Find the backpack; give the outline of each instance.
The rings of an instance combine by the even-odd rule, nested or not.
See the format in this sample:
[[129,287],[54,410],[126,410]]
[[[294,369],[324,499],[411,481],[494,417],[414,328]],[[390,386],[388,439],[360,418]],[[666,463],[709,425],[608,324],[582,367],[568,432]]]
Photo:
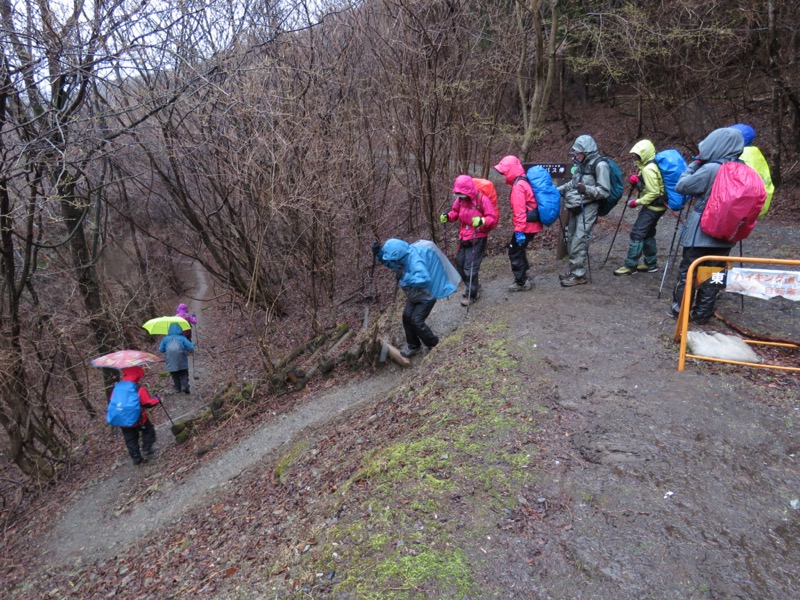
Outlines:
[[418,251],[424,262],[430,276],[430,283],[426,289],[437,299],[445,298],[455,292],[461,280],[459,273],[436,244],[428,240],[419,240],[411,244]]
[[732,242],[736,242],[745,239],[755,227],[756,221],[763,206],[767,195],[763,181],[755,170],[743,163],[735,162],[726,162],[721,165],[713,182],[711,191],[702,213],[699,227],[706,235]]
[[120,381],[114,386],[107,410],[107,424],[119,427],[129,427],[135,425],[141,417],[141,407],[137,384],[131,381]]
[[689,197],[682,195],[676,191],[675,186],[678,180],[687,167],[687,163],[679,152],[674,149],[666,149],[656,154],[654,161],[659,168],[666,191],[667,195],[667,205],[670,210],[675,211],[680,211]]
[[618,164],[610,157],[602,156],[595,161],[594,169],[598,162],[604,161],[609,165],[610,179],[610,191],[608,197],[598,201],[598,216],[607,216],[617,204],[622,197],[624,189],[624,185],[622,171]]
[[[538,221],[547,226],[552,225],[558,218],[561,207],[561,195],[558,189],[554,184],[550,173],[542,167],[538,165],[533,165],[526,171],[526,178],[531,187],[537,202],[537,208],[529,212],[528,221]],[[538,211],[538,218],[534,215],[530,214]]]
[[[480,193],[488,197],[492,203],[498,216],[497,222],[499,223],[499,214],[497,193],[493,182],[487,179],[473,178],[476,187]],[[498,226],[496,222],[495,227]]]

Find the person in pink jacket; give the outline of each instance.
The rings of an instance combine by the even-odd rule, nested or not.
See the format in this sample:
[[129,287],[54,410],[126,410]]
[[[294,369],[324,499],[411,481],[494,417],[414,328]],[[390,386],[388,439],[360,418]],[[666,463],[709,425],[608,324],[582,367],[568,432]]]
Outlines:
[[479,269],[485,253],[489,230],[497,226],[498,218],[496,208],[487,196],[479,192],[471,176],[462,174],[455,179],[452,192],[456,196],[450,212],[441,214],[440,219],[442,223],[457,221],[460,223],[459,244],[456,259],[456,267],[466,287],[461,306],[467,306],[477,301],[479,294]]
[[508,246],[508,255],[510,260],[514,281],[509,287],[509,291],[523,291],[530,290],[532,286],[528,274],[530,268],[526,252],[528,243],[533,240],[535,233],[542,231],[542,223],[538,221],[528,222],[528,213],[538,207],[536,199],[530,184],[525,176],[525,171],[518,157],[510,155],[505,157],[493,168],[504,176],[506,184],[511,186],[510,201],[514,234]]

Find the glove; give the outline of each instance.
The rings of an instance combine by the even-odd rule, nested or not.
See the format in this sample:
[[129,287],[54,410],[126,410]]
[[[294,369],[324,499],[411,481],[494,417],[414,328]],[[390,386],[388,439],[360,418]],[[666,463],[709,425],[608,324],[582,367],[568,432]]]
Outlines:
[[628,202],[628,206],[631,208],[636,208],[637,206],[637,200],[634,198],[633,198]]
[[581,182],[576,185],[576,190],[582,195],[584,195],[586,191],[586,188],[585,184]]
[[476,228],[483,226],[485,222],[485,219],[481,217],[472,217],[472,226]]
[[639,181],[640,180],[638,175],[636,174],[631,174],[629,178],[629,183],[633,186],[634,186],[638,185]]
[[448,216],[446,213],[442,213],[440,216],[440,222],[444,224],[446,224],[449,220]]
[[515,241],[517,245],[521,246],[525,243],[526,239],[526,235],[524,233],[520,232],[515,232],[514,237],[515,237]]

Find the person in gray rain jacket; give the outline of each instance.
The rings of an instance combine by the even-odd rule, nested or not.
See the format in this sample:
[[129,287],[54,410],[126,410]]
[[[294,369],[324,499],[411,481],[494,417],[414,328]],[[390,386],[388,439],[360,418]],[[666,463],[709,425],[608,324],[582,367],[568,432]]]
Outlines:
[[601,159],[595,139],[588,135],[581,135],[575,141],[570,151],[574,165],[572,179],[558,188],[564,198],[564,206],[569,211],[568,234],[569,274],[560,276],[561,286],[569,287],[588,283],[587,274],[589,266],[589,246],[598,211],[598,202],[608,197],[610,190],[610,169],[606,161]]
[[[740,131],[732,128],[720,128],[712,132],[698,145],[699,154],[680,177],[676,185],[677,193],[694,197],[693,210],[689,211],[681,240],[683,247],[682,260],[679,267],[677,284],[674,289],[671,310],[673,316],[678,317],[685,288],[688,269],[692,262],[701,256],[716,255],[728,256],[734,244],[725,240],[711,237],[703,232],[700,226],[700,221],[717,174],[723,163],[737,160],[744,148],[744,139]],[[706,323],[714,313],[715,304],[719,289],[703,282],[696,290],[690,315],[693,322],[700,324]],[[707,266],[724,266],[720,262],[710,261],[703,264]]]
[[187,339],[183,334],[181,327],[178,323],[171,323],[168,330],[168,335],[163,338],[158,351],[165,354],[165,369],[170,372],[176,392],[190,393],[189,383],[188,356],[195,348],[194,344]]

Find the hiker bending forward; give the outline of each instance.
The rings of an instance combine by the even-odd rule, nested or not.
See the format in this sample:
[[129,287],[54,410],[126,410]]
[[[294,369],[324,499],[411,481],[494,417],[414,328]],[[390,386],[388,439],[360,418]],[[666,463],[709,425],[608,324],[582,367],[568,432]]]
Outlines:
[[398,239],[389,239],[374,253],[378,260],[393,271],[399,285],[405,293],[407,297],[402,316],[402,321],[407,345],[401,352],[402,356],[408,358],[421,352],[423,344],[430,349],[438,345],[439,339],[425,322],[438,298],[449,296],[456,290],[456,286],[446,276],[440,258],[431,250],[413,245]]
[[496,226],[498,218],[497,211],[489,198],[478,191],[473,179],[468,175],[459,175],[455,180],[453,188],[455,199],[450,212],[441,214],[440,219],[442,223],[456,221],[460,222],[459,245],[456,257],[456,267],[466,287],[462,304],[466,306],[476,301],[479,296],[479,269],[485,253],[489,231]]
[[610,170],[607,162],[601,159],[595,139],[588,135],[581,135],[575,141],[570,151],[570,155],[574,164],[571,180],[558,188],[564,198],[564,206],[569,211],[568,230],[569,243],[568,248],[570,273],[560,276],[561,286],[569,287],[587,283],[587,273],[589,266],[589,246],[598,211],[598,202],[607,198],[610,192]]
[[528,212],[538,207],[534,193],[526,177],[524,168],[518,157],[511,155],[504,157],[494,168],[504,176],[506,184],[512,186],[509,199],[512,212],[513,234],[508,246],[508,254],[514,279],[513,283],[508,286],[508,291],[525,291],[531,289],[531,284],[528,274],[530,266],[528,260],[526,251],[529,243],[534,239],[535,234],[542,230],[542,222],[528,222],[527,217]]
[[[676,318],[679,314],[682,300],[685,289],[688,270],[693,261],[703,256],[716,255],[728,256],[734,243],[707,235],[701,229],[700,222],[715,179],[722,163],[736,161],[744,149],[744,140],[741,132],[731,128],[721,128],[712,132],[698,145],[699,155],[687,168],[676,184],[677,193],[694,197],[693,209],[687,215],[685,228],[681,238],[683,253],[678,272],[678,280],[674,289],[671,311]],[[691,309],[691,320],[698,324],[706,323],[713,315],[719,288],[706,282],[698,286],[691,303],[686,309]],[[708,261],[703,264],[709,266],[725,266],[721,261]]]
[[[657,272],[657,246],[655,237],[658,222],[665,213],[667,197],[660,169],[655,162],[656,149],[650,140],[640,140],[630,150],[639,173],[631,175],[629,183],[638,190],[638,198],[630,198],[629,208],[641,208],[631,232],[628,253],[624,265],[614,271],[615,276],[628,275],[638,272]],[[638,265],[639,258],[644,256],[644,264]]]

